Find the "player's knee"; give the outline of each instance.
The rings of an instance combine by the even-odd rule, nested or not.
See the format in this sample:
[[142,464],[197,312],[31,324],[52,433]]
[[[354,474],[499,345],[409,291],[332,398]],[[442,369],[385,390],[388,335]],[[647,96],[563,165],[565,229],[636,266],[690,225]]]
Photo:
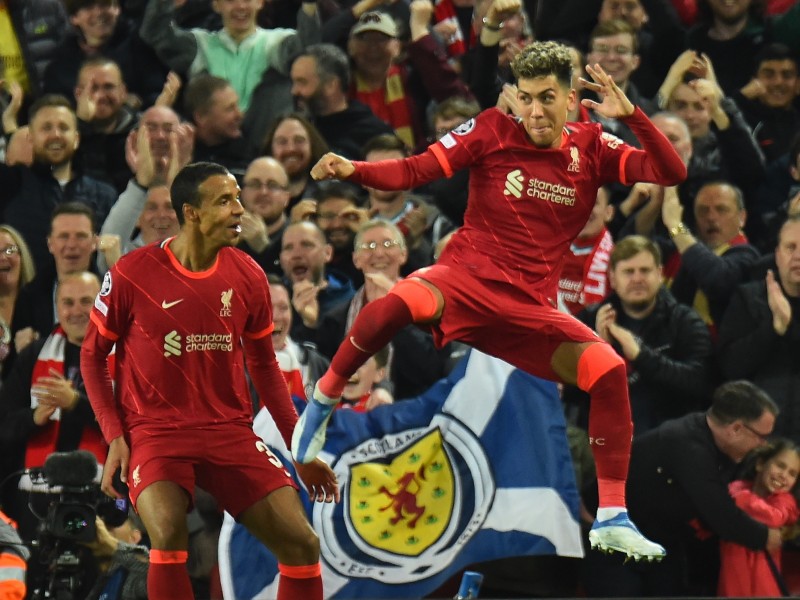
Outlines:
[[583,352],[578,360],[577,377],[577,386],[584,391],[589,392],[599,380],[609,375],[622,377],[622,383],[625,383],[625,362],[610,345],[604,342],[591,343]]
[[285,540],[280,550],[278,558],[281,563],[297,565],[297,564],[308,565],[318,563],[320,555],[320,545],[319,538],[313,529],[309,525],[303,532],[299,532],[289,540]]
[[439,316],[439,311],[441,307],[439,298],[435,292],[429,286],[422,282],[413,278],[399,281],[391,290],[390,293],[400,297],[408,307],[412,315],[414,322],[423,322],[430,321]]

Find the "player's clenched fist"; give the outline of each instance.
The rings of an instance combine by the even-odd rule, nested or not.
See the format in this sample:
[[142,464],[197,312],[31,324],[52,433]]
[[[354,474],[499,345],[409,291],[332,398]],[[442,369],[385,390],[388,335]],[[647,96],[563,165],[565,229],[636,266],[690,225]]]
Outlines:
[[336,179],[345,179],[352,175],[355,170],[353,163],[349,160],[333,153],[326,153],[318,161],[311,170],[311,175],[315,180]]

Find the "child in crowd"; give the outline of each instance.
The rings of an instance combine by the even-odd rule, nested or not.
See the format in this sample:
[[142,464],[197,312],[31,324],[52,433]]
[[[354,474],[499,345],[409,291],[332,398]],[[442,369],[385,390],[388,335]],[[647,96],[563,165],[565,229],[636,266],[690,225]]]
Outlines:
[[[751,452],[749,467],[743,479],[734,481],[729,486],[729,490],[738,507],[755,519],[772,528],[778,528],[795,525],[800,515],[794,494],[800,468],[800,449],[791,440],[777,439]],[[763,550],[755,550],[723,540],[721,544],[721,565],[718,589],[718,597],[779,597],[783,595],[778,582],[781,559],[780,548],[769,555]],[[769,562],[770,557],[775,568],[775,573]]]
[[385,377],[389,356],[389,345],[385,347],[367,360],[349,380],[344,389],[342,402],[337,408],[354,410],[358,412],[367,412],[380,405],[386,403],[383,395],[373,396],[372,392],[375,385],[381,382]]

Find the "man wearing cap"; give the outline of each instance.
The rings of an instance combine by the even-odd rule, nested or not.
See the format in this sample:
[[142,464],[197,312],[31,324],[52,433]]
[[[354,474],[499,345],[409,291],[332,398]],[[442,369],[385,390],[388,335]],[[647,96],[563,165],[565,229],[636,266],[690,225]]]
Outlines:
[[361,149],[367,141],[378,135],[392,133],[392,129],[361,102],[349,99],[347,94],[350,78],[350,68],[347,56],[340,48],[332,44],[315,44],[307,48],[293,63],[291,68],[292,92],[297,109],[309,116],[332,151],[352,159],[363,159]]
[[401,51],[397,24],[391,16],[382,12],[369,12],[362,14],[351,30],[347,47],[354,71],[349,92],[350,97],[367,105],[376,115],[393,128],[395,133],[410,148],[416,148],[425,142],[425,109],[432,100],[439,102],[454,96],[472,98],[471,92],[448,62],[446,53],[429,32],[429,25],[435,8],[430,0],[414,0],[410,5],[410,43],[406,46],[407,58],[399,63],[395,62]]

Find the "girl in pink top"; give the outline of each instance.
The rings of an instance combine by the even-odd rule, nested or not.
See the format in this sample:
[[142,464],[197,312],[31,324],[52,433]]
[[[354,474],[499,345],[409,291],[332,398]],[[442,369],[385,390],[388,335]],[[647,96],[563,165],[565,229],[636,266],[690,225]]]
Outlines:
[[[772,528],[779,528],[796,524],[800,515],[794,493],[800,469],[800,450],[791,440],[777,439],[753,451],[751,465],[744,479],[733,481],[729,486],[729,490],[738,507],[756,520]],[[721,544],[721,565],[718,589],[718,597],[781,597],[782,593],[767,560],[766,551],[749,548],[723,540]],[[780,570],[781,554],[779,549],[770,553],[776,567]]]

